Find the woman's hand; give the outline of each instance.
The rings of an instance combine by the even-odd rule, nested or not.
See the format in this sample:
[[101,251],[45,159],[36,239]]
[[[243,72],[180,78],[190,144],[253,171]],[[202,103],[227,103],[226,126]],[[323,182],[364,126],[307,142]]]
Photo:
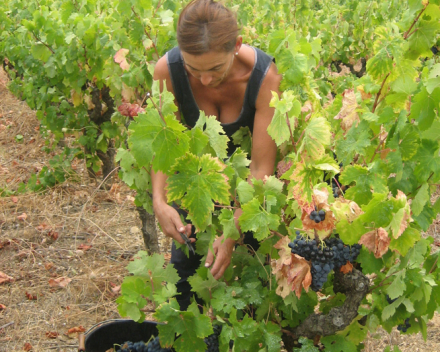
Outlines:
[[[184,226],[180,218],[179,214],[176,209],[166,203],[162,202],[158,204],[154,204],[154,212],[164,234],[165,235],[174,239],[179,243],[184,244],[185,242],[180,235],[180,233],[185,233],[189,238],[191,234],[191,224]],[[195,238],[190,238],[191,242],[195,242]]]
[[[224,239],[223,235],[216,239],[213,244],[213,252],[209,250],[205,263],[205,267],[210,267],[214,261],[214,265],[211,269],[211,273],[216,280],[220,279],[230,264],[232,255],[236,241],[235,241],[230,238]],[[213,259],[215,255],[215,260]]]

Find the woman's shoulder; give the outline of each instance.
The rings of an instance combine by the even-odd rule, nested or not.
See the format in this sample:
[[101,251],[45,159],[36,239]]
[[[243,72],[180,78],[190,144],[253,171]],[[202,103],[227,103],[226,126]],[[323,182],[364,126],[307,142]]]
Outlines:
[[157,62],[155,66],[153,78],[155,80],[161,80],[168,79],[170,76],[168,68],[166,55],[163,55]]

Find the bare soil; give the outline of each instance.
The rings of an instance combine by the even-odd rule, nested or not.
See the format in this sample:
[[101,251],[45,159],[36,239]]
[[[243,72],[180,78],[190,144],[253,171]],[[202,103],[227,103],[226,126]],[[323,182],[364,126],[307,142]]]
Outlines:
[[[10,276],[10,282],[0,284],[0,352],[28,351],[45,352],[49,351],[70,352],[77,351],[78,345],[76,331],[87,330],[95,324],[108,319],[120,318],[115,301],[119,294],[120,285],[127,272],[125,268],[135,253],[144,248],[140,221],[133,202],[134,194],[114,174],[111,181],[111,190],[101,190],[98,183],[89,179],[83,162],[78,160],[74,166],[80,180],[71,180],[41,193],[11,194],[0,198],[0,283],[2,273]],[[20,182],[25,182],[48,162],[51,156],[41,150],[45,142],[39,135],[39,124],[34,112],[7,90],[7,77],[0,69],[0,192],[15,191]],[[429,352],[440,351],[440,316],[436,315],[429,325],[427,342],[419,335],[401,335],[395,330],[391,335],[381,330],[367,339],[364,352],[383,351],[387,345],[398,345],[402,352]],[[430,228],[430,234],[439,239],[440,226],[438,221]],[[170,242],[162,238],[160,243],[163,252],[168,253]],[[16,135],[23,135],[22,141],[17,141]]]

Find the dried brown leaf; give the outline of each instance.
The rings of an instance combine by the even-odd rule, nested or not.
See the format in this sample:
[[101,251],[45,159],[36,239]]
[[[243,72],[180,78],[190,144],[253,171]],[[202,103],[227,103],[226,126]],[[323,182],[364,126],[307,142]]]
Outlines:
[[369,232],[363,235],[358,243],[363,245],[371,252],[373,252],[376,258],[381,258],[388,250],[391,239],[390,239],[386,230],[382,228],[380,228]]
[[353,268],[353,266],[351,262],[347,261],[347,263],[345,265],[341,266],[340,271],[345,274],[352,272]]
[[53,279],[49,279],[49,286],[52,287],[58,287],[65,288],[72,280],[72,279],[64,277],[59,277],[61,278]]
[[32,350],[33,348],[31,344],[27,342],[24,344],[23,351],[26,351],[27,352]]
[[341,128],[346,132],[351,128],[353,124],[357,124],[360,120],[358,114],[356,110],[358,106],[356,100],[356,96],[353,89],[348,89],[343,92],[342,107],[338,114],[333,118],[341,121]]
[[23,221],[27,219],[27,214],[25,213],[20,214],[22,215],[17,216],[18,221],[19,220],[22,220]]
[[56,338],[59,336],[59,333],[55,331],[47,331],[45,334],[47,338],[55,339]]
[[12,282],[15,280],[11,277],[2,272],[0,272],[0,284]]
[[81,244],[76,248],[79,250],[87,251],[91,249],[92,247],[92,245]]

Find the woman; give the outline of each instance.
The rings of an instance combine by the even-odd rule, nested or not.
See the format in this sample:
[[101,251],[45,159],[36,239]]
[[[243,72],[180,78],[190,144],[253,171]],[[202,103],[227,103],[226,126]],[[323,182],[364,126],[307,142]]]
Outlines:
[[[210,0],[194,0],[185,7],[179,17],[177,28],[177,39],[179,46],[171,50],[159,60],[155,68],[154,79],[165,83],[167,90],[173,93],[178,107],[177,119],[183,118],[187,125],[194,127],[201,109],[208,116],[215,115],[229,137],[241,127],[248,126],[252,132],[253,140],[249,179],[260,179],[273,174],[276,152],[276,145],[267,132],[267,128],[271,121],[274,111],[269,105],[272,95],[271,90],[279,93],[278,89],[281,78],[271,57],[259,50],[243,44],[234,14],[221,4]],[[166,184],[166,176],[159,172],[152,175],[153,191],[153,207],[164,234],[183,244],[181,231],[191,237],[191,225],[183,226],[178,211],[167,203],[165,188]],[[186,279],[193,274],[200,264],[201,257],[190,255],[189,259],[173,245],[171,262],[175,265],[181,278],[177,288],[182,294],[180,301],[182,311],[189,305],[190,286]],[[220,237],[213,244],[214,253],[209,253],[205,263],[205,267],[211,267],[211,273],[217,280],[221,277],[230,263],[235,241]],[[240,209],[235,212],[236,226],[241,213]],[[230,143],[228,150],[229,155],[233,152],[234,146]]]

